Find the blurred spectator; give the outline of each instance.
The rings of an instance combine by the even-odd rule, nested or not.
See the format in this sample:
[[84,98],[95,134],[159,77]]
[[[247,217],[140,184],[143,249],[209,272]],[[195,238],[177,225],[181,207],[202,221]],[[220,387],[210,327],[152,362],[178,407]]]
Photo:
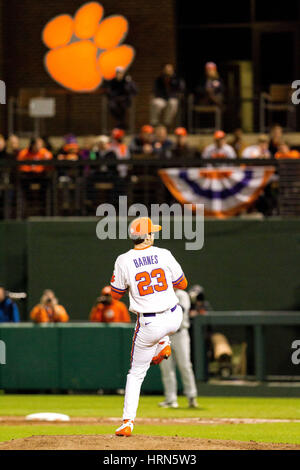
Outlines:
[[[95,143],[94,149],[95,155],[95,160],[101,162],[101,160],[106,159],[116,161],[117,157],[115,152],[111,146],[111,142],[108,136],[104,135],[100,135],[100,136],[96,138]],[[107,166],[106,164],[102,164],[101,166],[95,169],[94,173],[98,175],[98,179],[101,172],[102,176],[99,180],[103,180],[103,178],[110,181],[117,176],[117,171],[115,166]]]
[[9,155],[15,157],[16,159],[20,151],[20,146],[19,139],[16,135],[12,134],[8,137],[6,144],[6,151]]
[[79,145],[77,141],[77,139],[73,134],[69,134],[64,137],[64,142],[63,146],[59,149],[57,157],[58,160],[70,160],[77,161],[79,158]]
[[188,144],[188,137],[187,130],[183,127],[177,127],[174,132],[175,138],[175,144],[172,149],[172,155],[174,158],[181,157],[185,157],[187,158],[194,157],[196,153],[196,150]]
[[267,135],[263,134],[261,134],[258,139],[258,143],[255,145],[253,145],[246,147],[242,154],[243,159],[244,158],[271,158],[271,154],[269,150],[269,139]]
[[79,151],[79,155],[80,159],[85,160],[94,160],[96,159],[96,155],[93,149],[94,142],[94,138],[90,136],[84,138],[83,144]]
[[[111,133],[111,140],[110,147],[115,153],[118,160],[125,160],[130,158],[130,154],[129,149],[126,143],[124,143],[125,131],[122,129],[114,128]],[[125,178],[128,173],[128,165],[118,165],[117,168],[120,177]]]
[[154,139],[154,143],[153,145],[154,149],[154,153],[159,157],[167,158],[171,158],[172,156],[172,152],[173,142],[168,138],[167,129],[165,126],[160,125],[155,128]]
[[297,150],[291,150],[288,144],[286,143],[281,143],[279,146],[278,150],[275,154],[275,158],[278,159],[299,159],[300,157],[300,152]]
[[153,134],[154,130],[152,126],[148,125],[145,125],[141,127],[140,134],[137,136],[133,137],[133,138],[130,144],[129,149],[131,154],[143,154],[148,155],[153,154]]
[[49,140],[49,137],[45,135],[44,136],[43,134],[42,139],[44,143],[44,147],[48,150],[53,153],[53,147]]
[[130,76],[125,74],[125,69],[122,67],[116,67],[116,74],[115,78],[110,81],[106,83],[105,87],[108,99],[108,103],[110,111],[113,117],[116,121],[117,128],[126,129],[126,115],[127,109],[131,106],[132,102],[132,97],[137,94],[137,88],[135,83]]
[[90,155],[91,161],[99,162],[99,165],[95,165],[85,168],[85,174],[87,175],[86,182],[86,205],[92,207],[94,212],[94,206],[99,204],[99,188],[96,187],[100,183],[110,183],[114,182],[115,186],[113,191],[109,191],[107,198],[107,202],[114,203],[114,199],[116,190],[116,186],[118,183],[118,173],[115,165],[110,166],[106,164],[106,160],[116,161],[116,155],[111,146],[109,137],[105,135],[100,135],[95,139],[95,143]]
[[[43,141],[40,137],[30,139],[29,147],[20,151],[17,157],[17,161],[36,160],[51,160],[53,157],[52,153],[45,149]],[[48,167],[41,165],[20,165],[19,170],[25,173],[43,173],[47,171]]]
[[[2,159],[6,159],[10,156],[7,154],[6,147],[6,142],[4,136],[0,134],[0,160]],[[1,168],[0,173],[0,183],[4,183],[7,184],[10,180],[10,178],[11,170],[7,168],[2,168],[0,167]],[[10,202],[12,202],[13,198],[13,190],[11,189],[7,192]],[[1,201],[3,193],[0,187],[0,202]]]
[[[76,180],[80,172],[79,168],[63,166],[60,166],[57,171],[59,182],[61,183],[62,195],[62,206],[65,210],[69,209],[71,202],[71,191],[69,191],[69,183]],[[57,155],[57,160],[62,161],[79,161],[79,145],[76,137],[72,134],[68,134],[64,136],[64,143],[62,147],[58,150]]]
[[6,150],[6,142],[4,136],[0,134],[0,158],[4,158],[4,159],[8,157]]
[[70,319],[64,307],[58,304],[58,301],[53,291],[47,288],[43,293],[43,294],[40,300],[40,303],[33,308],[30,314],[31,320],[37,323],[56,322],[66,322]]
[[[102,159],[103,160],[108,159],[115,161],[116,159],[116,155],[115,151],[111,147],[110,140],[108,136],[104,135],[99,135],[95,140],[95,144],[92,151],[91,159],[100,163]],[[92,180],[104,181],[111,181],[116,175],[116,170],[115,166],[109,167],[104,163],[97,167],[91,167],[90,172],[95,178]]]
[[198,104],[205,105],[216,105],[221,106],[223,102],[223,83],[219,76],[217,65],[213,62],[207,62],[205,65],[205,79],[203,84],[199,86],[196,90],[196,100]]
[[126,143],[124,143],[125,132],[123,129],[115,128],[114,128],[111,133],[111,142],[110,147],[115,153],[118,159],[126,159],[130,158],[130,154],[129,149]]
[[11,301],[13,300],[9,297],[4,285],[0,283],[0,323],[5,322],[18,322],[20,321],[20,317],[18,308],[15,302]]
[[242,154],[244,150],[247,146],[243,139],[243,130],[240,128],[238,128],[233,131],[232,137],[230,141],[228,141],[228,144],[232,146],[234,149],[238,157],[242,158]]
[[222,130],[214,132],[214,142],[206,147],[203,151],[202,156],[204,159],[215,158],[236,158],[236,153],[232,146],[226,144],[226,134]]
[[109,137],[105,135],[99,135],[95,140],[95,146],[93,147],[93,151],[95,155],[95,160],[100,160],[106,158],[111,158],[116,159],[116,155],[115,151],[111,148],[111,145]]
[[280,144],[283,142],[283,131],[282,127],[278,124],[275,124],[271,127],[270,134],[269,149],[272,156],[276,155],[275,154],[279,149]]
[[90,317],[89,318],[91,322],[121,322],[128,323],[131,321],[129,313],[127,308],[125,304],[118,300],[113,299],[111,295],[111,286],[105,286],[101,292],[101,296],[97,300],[90,313]]
[[189,292],[188,292],[191,300],[191,304],[190,317],[194,317],[198,315],[204,315],[208,313],[208,311],[209,311],[213,310],[210,304],[205,298],[204,288],[199,285],[195,285],[190,288]]
[[[160,76],[156,78],[154,85],[154,91],[153,89],[154,96],[151,102],[151,115],[150,117],[151,125],[156,126],[161,123],[163,123],[167,126],[171,126],[174,120],[178,110],[179,100],[179,95],[185,91],[185,84],[183,80],[179,79],[175,73],[174,68],[172,64],[166,64],[164,67]],[[164,118],[160,117],[164,112]]]

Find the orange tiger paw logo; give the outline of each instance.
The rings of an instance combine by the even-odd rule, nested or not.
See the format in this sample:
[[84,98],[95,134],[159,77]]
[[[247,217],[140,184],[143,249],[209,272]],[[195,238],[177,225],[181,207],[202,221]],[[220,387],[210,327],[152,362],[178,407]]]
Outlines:
[[132,47],[125,44],[121,45],[128,31],[128,22],[122,15],[112,15],[102,20],[104,13],[102,5],[97,2],[91,2],[79,7],[73,19],[70,15],[64,14],[60,15],[49,21],[44,28],[42,35],[43,42],[50,50],[45,56],[45,66],[50,76],[62,86],[76,92],[89,92],[98,88],[103,79],[110,80],[115,77],[115,71],[117,66],[128,68],[133,61],[135,53]]

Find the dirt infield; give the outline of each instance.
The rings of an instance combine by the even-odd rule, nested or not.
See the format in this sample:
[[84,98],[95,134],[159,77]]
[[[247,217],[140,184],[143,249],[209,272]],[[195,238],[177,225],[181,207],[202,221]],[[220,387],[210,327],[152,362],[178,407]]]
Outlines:
[[[300,445],[250,442],[193,438],[185,438],[176,436],[154,436],[134,435],[129,438],[124,438],[106,434],[107,435],[55,435],[33,436],[21,439],[15,439],[0,443],[0,450],[125,450],[300,450]],[[137,418],[135,422],[140,425],[144,424],[160,425],[164,424],[173,425],[213,425],[220,424],[225,425],[242,424],[300,422],[300,420],[278,419],[210,418]],[[33,426],[40,425],[52,427],[84,425],[110,425],[114,427],[119,423],[120,419],[115,417],[108,418],[90,417],[73,417],[67,422],[28,421],[22,416],[1,416],[0,425],[28,425]]]
[[264,443],[215,440],[176,437],[148,436],[134,435],[128,438],[111,435],[71,435],[63,436],[34,436],[22,439],[16,439],[6,442],[0,443],[0,451],[5,450],[300,450],[300,445]]

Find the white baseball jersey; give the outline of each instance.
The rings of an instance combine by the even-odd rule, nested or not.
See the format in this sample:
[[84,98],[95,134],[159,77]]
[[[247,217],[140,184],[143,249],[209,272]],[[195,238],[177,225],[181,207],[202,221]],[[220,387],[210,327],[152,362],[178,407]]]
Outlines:
[[185,278],[182,269],[169,250],[151,246],[144,249],[132,249],[118,257],[115,264],[114,271],[111,282],[112,291],[122,294],[129,288],[130,307],[130,311],[137,313],[155,313],[162,312],[175,306],[179,302],[173,289]]

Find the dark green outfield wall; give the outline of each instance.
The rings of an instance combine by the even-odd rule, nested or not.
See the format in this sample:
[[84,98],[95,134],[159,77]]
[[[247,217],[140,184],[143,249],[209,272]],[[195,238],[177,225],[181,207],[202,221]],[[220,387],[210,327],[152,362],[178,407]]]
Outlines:
[[[169,248],[182,265],[190,284],[199,283],[205,287],[207,295],[215,310],[300,310],[300,220],[245,221],[237,220],[228,221],[206,221],[205,226],[205,241],[204,248],[197,252],[184,250],[184,240],[157,241],[158,246]],[[39,300],[42,290],[46,288],[54,289],[59,299],[66,307],[72,319],[87,319],[90,308],[101,288],[110,281],[114,261],[118,255],[130,247],[130,243],[125,240],[99,241],[96,236],[96,220],[73,219],[64,221],[40,221],[0,223],[0,278],[5,281],[10,289],[27,289],[29,294],[28,307],[30,308]]]
[[[97,390],[101,388],[107,390],[125,389],[126,377],[129,367],[133,325],[79,324],[55,324],[33,325],[29,323],[21,324],[0,324],[0,338],[6,343],[6,365],[0,365],[0,389],[14,390]],[[159,367],[151,367],[143,384],[143,391],[161,391],[162,387]]]
[[8,223],[0,222],[0,281],[9,283],[8,287],[12,290],[23,290],[26,284],[27,268],[26,258],[27,256],[26,252],[27,240],[27,224],[23,222],[16,222]]

